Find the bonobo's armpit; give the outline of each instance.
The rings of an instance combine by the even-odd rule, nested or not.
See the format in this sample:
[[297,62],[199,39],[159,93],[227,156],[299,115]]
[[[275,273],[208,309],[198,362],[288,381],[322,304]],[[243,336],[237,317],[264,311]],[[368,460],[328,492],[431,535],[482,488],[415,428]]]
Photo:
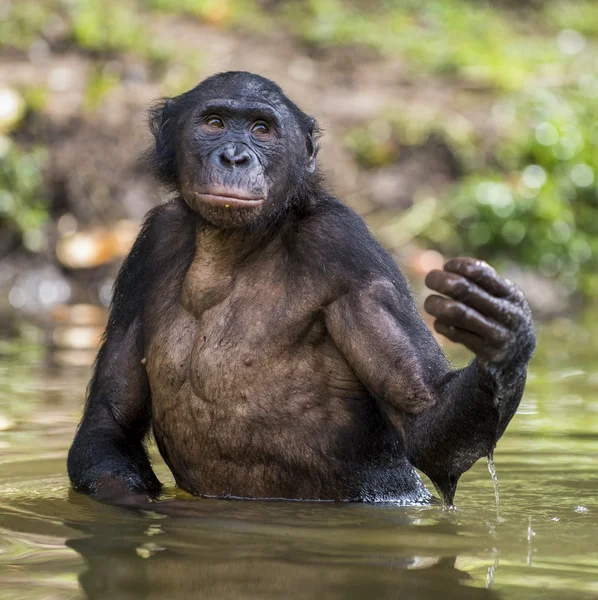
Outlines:
[[435,317],[437,331],[471,349],[477,357],[463,370],[453,370],[419,315],[401,271],[355,213],[327,193],[316,165],[318,127],[272,82],[250,73],[234,72],[213,76],[188,92],[152,109],[149,124],[157,142],[146,160],[159,180],[176,192],[174,199],[152,210],[116,281],[110,318],[90,386],[85,413],[68,458],[69,474],[74,488],[106,500],[158,494],[160,489],[144,448],[144,439],[151,427],[161,453],[181,488],[203,496],[416,502],[430,498],[414,467],[428,475],[448,502],[452,501],[459,476],[491,451],[518,407],[535,341],[530,311],[522,293],[485,263],[471,258],[454,259],[427,277],[428,286],[441,294],[428,297],[424,308]]

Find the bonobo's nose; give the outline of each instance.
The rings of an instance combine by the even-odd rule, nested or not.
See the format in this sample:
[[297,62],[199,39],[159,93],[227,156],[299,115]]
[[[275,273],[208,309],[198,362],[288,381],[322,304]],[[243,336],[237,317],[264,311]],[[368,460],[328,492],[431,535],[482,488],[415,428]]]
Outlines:
[[253,166],[256,159],[252,152],[245,146],[240,144],[239,144],[228,144],[216,151],[214,158],[217,165],[226,169],[236,169],[238,168],[245,169]]

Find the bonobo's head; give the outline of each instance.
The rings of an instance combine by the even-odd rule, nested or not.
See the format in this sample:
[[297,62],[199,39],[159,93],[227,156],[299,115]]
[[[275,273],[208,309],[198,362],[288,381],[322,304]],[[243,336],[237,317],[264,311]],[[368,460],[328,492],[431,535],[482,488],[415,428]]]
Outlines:
[[188,206],[213,224],[222,227],[242,227],[272,219],[305,196],[316,169],[317,140],[318,130],[315,120],[305,114],[289,100],[273,81],[246,72],[227,72],[210,77],[188,92],[160,103],[150,111],[150,128],[156,139],[155,152],[150,153],[149,159],[158,178],[169,187],[179,190]]

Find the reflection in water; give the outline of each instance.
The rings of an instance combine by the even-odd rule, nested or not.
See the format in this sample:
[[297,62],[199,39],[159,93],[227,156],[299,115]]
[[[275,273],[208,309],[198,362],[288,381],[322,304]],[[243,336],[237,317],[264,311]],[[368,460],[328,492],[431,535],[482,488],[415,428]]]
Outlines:
[[[375,546],[355,555],[355,544],[332,546],[305,539],[301,530],[296,536],[286,528],[264,537],[258,532],[251,532],[251,520],[257,516],[241,512],[215,528],[209,522],[209,511],[200,516],[172,517],[176,510],[169,510],[171,517],[164,519],[158,514],[125,525],[100,523],[67,524],[86,535],[67,540],[67,545],[82,555],[87,566],[78,579],[89,599],[173,598],[238,599],[268,598],[429,599],[440,593],[446,598],[499,598],[496,593],[482,588],[468,587],[473,577],[456,567],[456,556],[421,557],[408,556],[409,551],[397,537],[395,548],[376,552]],[[445,522],[432,528],[431,535],[443,536],[456,534],[455,528]],[[415,518],[404,515],[393,519],[400,528],[414,526]],[[248,518],[250,522],[244,528],[243,521]]]
[[494,584],[495,574],[497,569],[499,565],[499,557],[500,555],[498,549],[493,548],[494,557],[494,561],[492,565],[488,569],[486,580],[485,588],[488,589],[492,588]]

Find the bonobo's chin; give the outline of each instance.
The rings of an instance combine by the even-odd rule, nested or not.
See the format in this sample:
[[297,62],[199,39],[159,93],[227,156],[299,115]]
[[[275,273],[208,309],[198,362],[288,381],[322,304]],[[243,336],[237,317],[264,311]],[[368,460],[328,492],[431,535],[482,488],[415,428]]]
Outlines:
[[226,228],[242,227],[256,222],[262,214],[266,198],[266,192],[257,193],[235,188],[213,187],[208,188],[196,187],[181,190],[183,198],[189,207],[215,226]]

